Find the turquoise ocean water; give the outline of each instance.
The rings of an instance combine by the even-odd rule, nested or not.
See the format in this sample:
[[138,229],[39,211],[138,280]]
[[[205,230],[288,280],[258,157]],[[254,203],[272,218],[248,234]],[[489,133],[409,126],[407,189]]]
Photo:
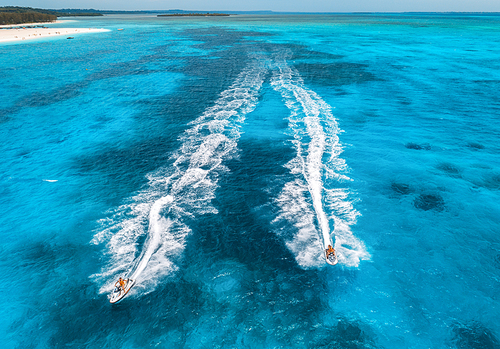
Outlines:
[[[223,18],[161,18],[141,16],[113,16],[72,21],[51,26],[107,28],[108,32],[0,45],[0,270],[1,348],[388,348],[500,348],[500,56],[500,16],[490,15],[240,15]],[[119,275],[137,278],[137,284],[119,305],[110,305],[107,297]],[[334,267],[325,265],[322,249],[332,240],[340,260]]]

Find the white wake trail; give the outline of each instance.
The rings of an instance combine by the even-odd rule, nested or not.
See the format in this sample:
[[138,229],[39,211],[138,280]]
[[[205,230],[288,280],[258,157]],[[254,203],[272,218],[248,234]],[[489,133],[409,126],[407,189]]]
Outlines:
[[[115,211],[111,218],[102,221],[103,229],[94,236],[93,243],[107,242],[109,262],[100,273],[92,276],[98,283],[102,283],[101,292],[109,292],[119,275],[127,274],[138,281],[134,289],[142,288],[146,292],[152,291],[161,278],[170,275],[177,270],[176,260],[180,258],[185,248],[186,237],[191,231],[187,221],[200,215],[218,212],[211,203],[218,185],[219,176],[228,171],[223,162],[237,155],[237,145],[240,135],[240,129],[247,114],[253,111],[258,102],[258,95],[267,72],[262,61],[258,58],[239,74],[235,82],[221,94],[217,101],[197,119],[190,123],[191,127],[180,137],[181,147],[172,154],[173,164],[149,174],[147,187]],[[139,241],[147,236],[142,246]],[[138,257],[138,251],[142,251]]]
[[[340,156],[342,149],[338,136],[341,131],[331,111],[331,107],[314,92],[306,88],[297,71],[286,63],[286,56],[275,58],[272,82],[273,88],[280,93],[290,111],[289,126],[293,134],[297,155],[287,166],[297,179],[285,185],[278,199],[282,211],[277,220],[285,219],[293,223],[298,230],[297,234],[287,240],[287,246],[294,253],[299,264],[305,267],[319,266],[325,263],[323,255],[326,247],[332,243],[332,232],[335,237],[335,247],[340,263],[351,266],[357,266],[360,260],[369,258],[362,242],[353,235],[349,226],[355,224],[358,213],[348,199],[347,189],[335,187],[351,179],[341,173],[346,171],[347,166]],[[312,202],[313,211],[310,210],[306,198],[308,192]],[[319,225],[320,237],[318,241],[314,220]],[[325,205],[332,213],[328,216],[325,210]]]
[[150,211],[149,225],[148,230],[148,240],[145,244],[146,248],[144,249],[142,255],[138,258],[139,262],[132,272],[130,278],[136,280],[138,277],[146,267],[151,257],[158,249],[161,243],[162,232],[169,230],[170,220],[164,218],[161,214],[162,208],[173,201],[173,197],[169,195],[161,198],[154,203]]

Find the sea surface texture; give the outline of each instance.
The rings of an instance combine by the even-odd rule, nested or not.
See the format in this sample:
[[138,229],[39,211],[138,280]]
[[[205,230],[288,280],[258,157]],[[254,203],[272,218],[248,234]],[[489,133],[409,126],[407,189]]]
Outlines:
[[[500,348],[500,16],[490,15],[366,15],[240,15],[228,17],[161,18],[141,16],[111,16],[60,23],[52,26],[107,28],[108,32],[0,45],[0,275],[0,339],[2,348],[120,348],[129,349],[152,348]],[[107,298],[119,276],[137,279],[134,287],[122,302],[112,306]],[[339,263],[335,266],[326,265],[324,252],[329,243],[336,247]]]

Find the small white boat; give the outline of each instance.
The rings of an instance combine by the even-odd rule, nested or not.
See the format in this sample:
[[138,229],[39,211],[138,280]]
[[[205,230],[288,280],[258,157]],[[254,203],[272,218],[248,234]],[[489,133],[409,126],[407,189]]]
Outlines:
[[326,262],[331,265],[335,265],[338,263],[338,259],[335,250],[333,250],[333,252],[328,253],[328,249],[325,249],[325,254]]
[[115,304],[113,303],[117,303],[123,299],[128,293],[135,283],[135,280],[131,279],[125,279],[125,284],[123,287],[119,285],[119,281],[115,284],[115,288],[112,293],[110,299],[110,303]]

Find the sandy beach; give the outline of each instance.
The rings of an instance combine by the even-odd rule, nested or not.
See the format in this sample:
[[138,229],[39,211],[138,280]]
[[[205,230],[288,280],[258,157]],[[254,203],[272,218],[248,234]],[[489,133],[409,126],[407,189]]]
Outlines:
[[[54,22],[50,23],[33,23],[17,25],[3,26],[0,27],[0,42],[7,42],[28,40],[37,39],[55,36],[62,36],[71,37],[78,34],[87,33],[105,32],[110,30],[105,29],[89,28],[54,28],[44,27],[47,25],[53,24]],[[43,28],[39,26],[44,26]]]

